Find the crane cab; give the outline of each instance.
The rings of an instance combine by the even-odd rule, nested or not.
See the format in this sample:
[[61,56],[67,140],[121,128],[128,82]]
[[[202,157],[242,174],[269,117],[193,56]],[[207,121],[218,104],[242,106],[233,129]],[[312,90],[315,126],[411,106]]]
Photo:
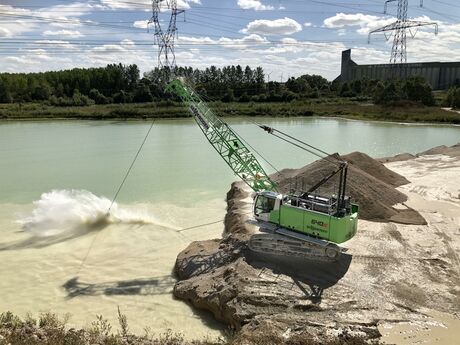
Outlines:
[[282,195],[275,192],[269,191],[258,192],[254,201],[254,216],[256,220],[266,221],[266,222],[270,221],[270,216],[271,212],[275,210],[279,210],[282,198]]

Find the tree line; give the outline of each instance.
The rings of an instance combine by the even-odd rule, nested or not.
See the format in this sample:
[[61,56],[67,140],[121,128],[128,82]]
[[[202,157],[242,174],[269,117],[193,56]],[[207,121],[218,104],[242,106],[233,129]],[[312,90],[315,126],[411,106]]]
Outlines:
[[[435,101],[430,85],[421,77],[412,77],[406,80],[396,80],[382,81],[365,79],[344,83],[337,81],[331,82],[318,75],[305,75],[290,78],[284,83],[274,81],[266,82],[264,70],[260,67],[227,66],[220,68],[213,66],[202,70],[189,67],[178,67],[173,71],[167,68],[156,68],[146,73],[141,77],[139,69],[136,65],[111,64],[100,68],[78,68],[60,71],[37,73],[0,73],[0,103],[43,102],[57,106],[78,106],[96,104],[156,102],[166,100],[178,101],[172,95],[165,93],[164,87],[173,75],[186,78],[206,100],[226,102],[286,102],[294,100],[314,98],[331,98],[335,97],[372,99],[376,104],[391,105],[407,101],[421,103],[427,105],[434,105]],[[453,88],[444,102],[449,106],[460,107],[460,88]]]

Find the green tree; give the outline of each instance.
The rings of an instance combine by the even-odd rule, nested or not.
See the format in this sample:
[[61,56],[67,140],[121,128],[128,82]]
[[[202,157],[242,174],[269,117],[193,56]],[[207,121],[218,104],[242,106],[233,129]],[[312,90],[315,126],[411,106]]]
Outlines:
[[341,86],[340,91],[339,93],[341,97],[352,97],[356,96],[356,95],[351,88],[349,83],[343,83]]
[[11,94],[8,89],[8,87],[5,81],[1,78],[0,79],[0,103],[12,103],[13,101],[12,95]]
[[235,98],[233,90],[229,88],[227,88],[225,96],[222,99],[222,101],[227,103],[236,101],[235,100]]
[[460,87],[453,87],[449,89],[449,90],[446,97],[446,102],[445,102],[448,107],[452,107],[454,109],[460,109]]
[[421,77],[412,77],[405,80],[402,90],[405,94],[405,98],[412,101],[419,102],[425,105],[431,106],[435,104],[435,100],[433,95],[431,86],[427,83],[425,79]]
[[380,81],[375,88],[373,97],[374,103],[379,104],[386,105],[390,105],[397,101],[401,100],[401,92],[399,87],[399,83],[395,81],[389,81],[385,83]]
[[106,96],[99,92],[99,90],[95,89],[91,89],[89,93],[89,98],[93,100],[96,104],[107,104],[109,103],[109,99]]
[[151,102],[153,101],[153,97],[151,92],[149,86],[145,84],[141,84],[135,91],[133,97],[133,101],[138,103],[145,102]]

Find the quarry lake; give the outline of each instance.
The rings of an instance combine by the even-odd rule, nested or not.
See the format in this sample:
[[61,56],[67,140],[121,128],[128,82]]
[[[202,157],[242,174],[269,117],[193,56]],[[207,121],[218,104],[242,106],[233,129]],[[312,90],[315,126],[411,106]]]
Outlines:
[[[177,253],[192,241],[219,237],[223,229],[219,222],[225,215],[225,195],[235,177],[207,141],[193,120],[157,120],[108,219],[106,215],[110,202],[150,126],[150,122],[56,121],[0,122],[0,312],[10,310],[20,315],[50,311],[62,314],[71,313],[71,325],[86,326],[100,313],[116,326],[117,306],[126,314],[132,330],[141,333],[146,326],[158,333],[168,328],[185,333],[186,337],[217,336],[223,327],[212,321],[209,315],[195,312],[185,303],[175,300],[171,293],[175,281],[171,274]],[[415,153],[440,145],[452,145],[460,142],[460,127],[355,121],[327,118],[257,118],[256,121],[276,128],[329,152],[347,153],[360,150],[374,157],[389,156],[404,152]],[[230,118],[227,122],[261,154],[277,168],[298,168],[311,162],[316,158],[264,132],[249,118]],[[186,231],[179,231],[199,224],[216,223]],[[269,172],[274,172],[265,162],[260,161]]]

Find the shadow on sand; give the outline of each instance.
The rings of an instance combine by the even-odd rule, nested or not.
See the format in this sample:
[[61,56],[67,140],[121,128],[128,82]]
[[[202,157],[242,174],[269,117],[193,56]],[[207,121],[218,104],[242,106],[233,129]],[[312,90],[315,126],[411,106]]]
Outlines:
[[298,288],[304,293],[306,298],[310,299],[313,303],[318,304],[321,302],[322,294],[324,290],[333,286],[347,273],[352,260],[352,256],[348,254],[343,253],[337,262],[317,262],[295,257],[286,257],[250,252],[247,255],[247,261],[253,267],[260,270],[259,275],[263,275],[274,281],[281,280],[287,284],[291,284],[291,289]]
[[72,298],[84,296],[97,296],[104,295],[108,296],[119,295],[150,295],[171,294],[176,279],[169,275],[142,279],[125,280],[104,282],[102,283],[92,283],[80,282],[78,277],[70,278],[62,287],[67,291],[67,298]]
[[[174,284],[178,281],[173,276],[169,275],[155,277],[127,280],[111,281],[99,283],[94,283],[80,282],[78,276],[70,279],[62,285],[67,293],[67,298],[70,299],[78,297],[93,296],[120,296],[137,295],[141,296],[164,295],[172,295]],[[195,309],[189,301],[183,301],[188,305],[194,318],[200,319],[207,327],[219,331],[223,334],[226,327],[215,319],[209,311]]]

